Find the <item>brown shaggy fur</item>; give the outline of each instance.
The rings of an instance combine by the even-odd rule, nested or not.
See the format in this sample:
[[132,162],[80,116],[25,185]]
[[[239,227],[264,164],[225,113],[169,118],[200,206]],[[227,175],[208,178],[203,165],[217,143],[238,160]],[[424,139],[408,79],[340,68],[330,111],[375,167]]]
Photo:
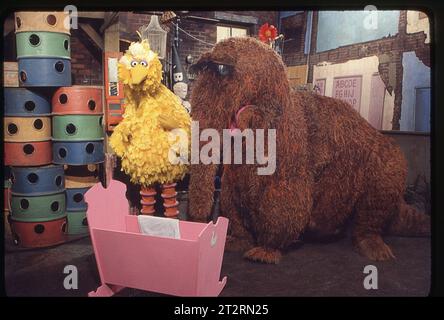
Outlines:
[[[406,205],[403,199],[407,169],[406,161],[399,147],[376,130],[345,102],[309,93],[291,93],[282,60],[273,50],[253,38],[231,38],[217,44],[212,51],[203,55],[197,64],[197,68],[211,62],[231,65],[235,70],[229,75],[222,76],[210,68],[202,71],[193,87],[192,100],[192,118],[200,122],[200,129],[211,128],[221,130],[228,127],[229,123],[240,107],[248,103],[256,106],[243,112],[237,125],[241,128],[276,128],[276,138],[277,166],[274,175],[257,175],[257,165],[223,165],[221,200],[221,214],[230,219],[230,231],[227,245],[247,250],[244,256],[250,259],[270,263],[277,263],[281,256],[281,251],[299,240],[304,233],[309,231],[325,236],[338,234],[348,219],[354,217],[353,240],[359,252],[374,260],[385,260],[395,256],[380,236],[387,230],[394,234],[425,235],[429,233],[429,217]],[[206,222],[212,206],[216,165],[192,165],[189,191],[191,219]]]

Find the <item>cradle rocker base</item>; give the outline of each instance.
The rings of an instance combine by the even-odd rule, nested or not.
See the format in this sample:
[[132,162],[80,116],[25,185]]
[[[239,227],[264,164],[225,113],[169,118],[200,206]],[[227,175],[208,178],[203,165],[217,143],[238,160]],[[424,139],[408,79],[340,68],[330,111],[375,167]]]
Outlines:
[[[105,284],[103,284],[94,291],[92,291],[88,293],[88,297],[111,297],[126,288],[127,287],[113,285]],[[214,295],[218,296],[221,293],[225,286],[227,281],[227,277],[225,276],[218,284],[218,288],[215,288],[214,292],[217,293]]]
[[103,284],[94,291],[89,292],[88,295],[90,297],[110,297],[124,289],[126,287]]

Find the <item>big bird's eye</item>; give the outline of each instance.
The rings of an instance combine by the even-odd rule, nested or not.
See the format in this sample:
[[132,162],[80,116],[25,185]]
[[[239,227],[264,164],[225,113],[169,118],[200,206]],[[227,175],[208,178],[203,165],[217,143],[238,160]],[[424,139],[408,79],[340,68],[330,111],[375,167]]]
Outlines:
[[230,74],[231,73],[231,69],[226,65],[220,64],[218,65],[217,66],[217,72],[222,76],[226,76]]
[[138,62],[136,61],[132,61],[131,64],[132,68],[133,67],[137,66]]
[[140,60],[140,65],[144,67],[148,66],[147,65],[147,62],[143,60],[141,62]]

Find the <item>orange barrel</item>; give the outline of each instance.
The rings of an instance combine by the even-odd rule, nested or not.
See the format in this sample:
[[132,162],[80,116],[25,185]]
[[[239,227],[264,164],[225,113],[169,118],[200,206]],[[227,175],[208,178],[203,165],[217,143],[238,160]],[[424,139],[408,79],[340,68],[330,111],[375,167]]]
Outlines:
[[29,11],[25,11],[21,12],[15,12],[15,29],[16,33],[30,31],[43,31],[70,34],[70,27],[69,23],[64,23],[69,21],[70,17],[68,12],[60,11],[43,12]]
[[102,93],[101,87],[87,86],[73,86],[71,87],[60,87],[54,94],[52,100],[53,114],[58,115],[74,114],[83,115],[99,115],[103,114]]
[[52,143],[49,139],[49,141],[29,142],[5,142],[4,147],[4,157],[5,165],[16,166],[38,166],[50,164],[52,161]]
[[11,218],[11,228],[12,234],[15,244],[30,248],[45,247],[56,245],[64,242],[66,238],[65,234],[67,223],[67,218],[63,216],[63,218],[55,220],[43,222],[28,222],[16,221]]

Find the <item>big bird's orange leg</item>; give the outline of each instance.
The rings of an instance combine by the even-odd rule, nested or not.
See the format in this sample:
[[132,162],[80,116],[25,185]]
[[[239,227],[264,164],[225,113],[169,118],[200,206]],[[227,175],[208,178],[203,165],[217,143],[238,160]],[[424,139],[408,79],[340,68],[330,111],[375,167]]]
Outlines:
[[154,215],[155,211],[155,205],[156,201],[155,197],[156,195],[156,191],[154,187],[150,186],[151,187],[142,187],[140,192],[141,196],[141,203],[142,207],[141,212],[142,215]]
[[164,205],[165,211],[164,215],[169,218],[178,218],[179,213],[178,208],[177,193],[175,189],[176,185],[176,183],[171,183],[173,184],[163,184],[162,187],[162,193],[161,195],[164,201]]

